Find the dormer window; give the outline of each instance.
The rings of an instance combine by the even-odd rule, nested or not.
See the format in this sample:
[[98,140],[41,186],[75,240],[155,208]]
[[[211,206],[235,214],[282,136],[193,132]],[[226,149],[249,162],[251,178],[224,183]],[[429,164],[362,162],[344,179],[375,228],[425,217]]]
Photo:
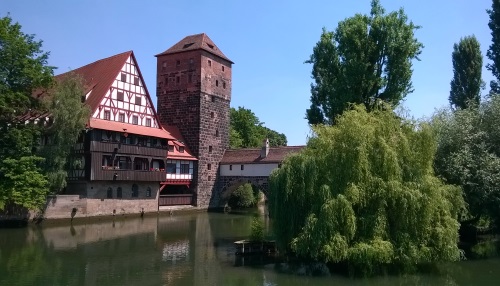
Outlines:
[[168,145],[168,152],[174,152],[174,145]]
[[179,152],[182,153],[184,153],[185,148],[182,146],[179,147]]

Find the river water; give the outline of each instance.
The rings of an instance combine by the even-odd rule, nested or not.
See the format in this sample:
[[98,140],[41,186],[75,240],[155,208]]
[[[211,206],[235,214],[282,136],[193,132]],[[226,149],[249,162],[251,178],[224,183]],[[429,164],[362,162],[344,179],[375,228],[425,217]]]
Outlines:
[[[500,285],[500,262],[496,245],[485,244],[476,248],[478,255],[496,257],[439,265],[440,273],[430,274],[395,276],[388,275],[364,279],[353,279],[338,275],[315,277],[290,273],[277,270],[275,263],[256,257],[243,259],[235,256],[233,242],[249,236],[252,217],[259,214],[246,213],[238,214],[202,213],[178,214],[139,218],[118,218],[88,223],[75,223],[31,225],[24,228],[0,229],[0,285],[180,285],[235,285],[239,286],[268,285],[411,285]],[[270,220],[265,219],[266,231],[271,231]]]

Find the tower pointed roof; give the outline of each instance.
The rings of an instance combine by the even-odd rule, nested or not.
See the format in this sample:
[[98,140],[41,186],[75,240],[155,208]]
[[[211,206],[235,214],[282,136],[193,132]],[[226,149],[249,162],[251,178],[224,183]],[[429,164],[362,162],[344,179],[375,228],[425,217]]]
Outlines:
[[223,53],[205,33],[187,36],[177,43],[165,51],[161,53],[156,55],[157,57],[162,55],[179,53],[187,51],[202,49],[210,53],[230,62],[233,64],[233,62],[228,58]]

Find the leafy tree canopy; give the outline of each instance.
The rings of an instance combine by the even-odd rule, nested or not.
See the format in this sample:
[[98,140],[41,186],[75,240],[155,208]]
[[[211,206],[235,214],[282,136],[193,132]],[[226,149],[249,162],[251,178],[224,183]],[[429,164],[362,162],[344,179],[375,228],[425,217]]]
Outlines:
[[487,10],[490,19],[488,25],[491,31],[492,43],[489,48],[487,52],[487,57],[493,62],[487,64],[487,69],[491,71],[496,80],[492,80],[490,83],[490,94],[496,94],[500,93],[500,0],[492,0],[492,5],[491,9]]
[[437,135],[437,152],[434,165],[437,174],[443,177],[448,182],[462,187],[465,200],[468,206],[469,217],[464,218],[466,222],[474,224],[481,218],[500,226],[500,191],[498,187],[500,183],[500,125],[500,95],[493,94],[489,101],[482,102],[478,108],[468,108],[452,112],[448,110],[441,110],[433,116],[432,123]]
[[454,75],[450,85],[451,85],[449,100],[451,105],[456,109],[461,108],[461,109],[465,108],[470,104],[479,105],[481,94],[480,94],[482,87],[484,84],[481,78],[483,60],[480,48],[480,45],[475,36],[468,36],[461,39],[459,43],[454,45],[452,56],[453,68]]
[[261,147],[264,139],[268,138],[271,147],[280,146],[287,146],[287,139],[285,135],[277,132],[266,127],[263,124],[251,110],[243,107],[238,107],[238,109],[232,108],[230,110],[230,148],[238,148]]
[[460,189],[444,183],[434,175],[433,161],[436,150],[436,142],[429,124],[418,124],[398,117],[388,108],[376,108],[369,113],[363,105],[358,105],[338,118],[336,126],[318,125],[314,127],[315,137],[311,138],[303,152],[287,158],[279,169],[274,170],[270,178],[270,212],[273,216],[274,227],[277,243],[282,250],[289,249],[301,257],[327,262],[343,262],[348,264],[351,270],[367,274],[386,264],[400,267],[404,270],[411,270],[416,264],[459,260],[460,252],[457,246],[459,225],[456,219],[463,207],[463,201]]
[[423,46],[414,36],[414,31],[419,28],[412,23],[402,9],[386,14],[378,0],[373,0],[371,4],[371,15],[363,15],[359,14],[340,22],[334,32],[323,30],[320,40],[313,49],[313,53],[307,62],[313,65],[312,74],[314,82],[311,86],[311,106],[306,112],[306,117],[310,124],[335,124],[335,118],[348,108],[351,103],[364,104],[367,110],[371,110],[379,99],[394,106],[398,104],[405,96],[413,91],[411,79],[412,71],[412,60],[417,59]]

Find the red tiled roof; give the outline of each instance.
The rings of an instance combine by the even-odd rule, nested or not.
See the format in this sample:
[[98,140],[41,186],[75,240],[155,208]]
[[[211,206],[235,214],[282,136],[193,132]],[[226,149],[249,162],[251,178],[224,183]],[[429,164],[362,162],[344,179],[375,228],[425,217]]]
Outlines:
[[[173,138],[176,138],[173,140],[168,142],[169,145],[174,145],[174,150],[173,152],[169,151],[167,154],[167,159],[191,160],[197,160],[197,158],[193,156],[188,147],[184,144],[184,140],[179,130],[176,126],[166,125],[162,126],[166,131],[170,133]],[[179,146],[184,148],[184,152],[181,153],[179,150]]]
[[261,148],[230,149],[226,150],[220,164],[259,164],[278,163],[282,162],[287,155],[291,154],[296,153],[302,150],[306,146],[283,146],[281,147],[270,147],[268,155],[264,158],[260,157]]
[[202,34],[191,35],[184,38],[180,41],[165,51],[155,56],[178,53],[188,51],[201,49],[206,51],[228,61],[234,63],[230,59],[225,56],[222,52],[205,33],[200,33]]
[[121,122],[99,119],[91,118],[88,123],[88,127],[93,128],[112,131],[123,132],[140,135],[149,136],[166,139],[173,140],[175,139],[170,133],[163,129],[156,128],[152,127],[148,127],[136,125]]

